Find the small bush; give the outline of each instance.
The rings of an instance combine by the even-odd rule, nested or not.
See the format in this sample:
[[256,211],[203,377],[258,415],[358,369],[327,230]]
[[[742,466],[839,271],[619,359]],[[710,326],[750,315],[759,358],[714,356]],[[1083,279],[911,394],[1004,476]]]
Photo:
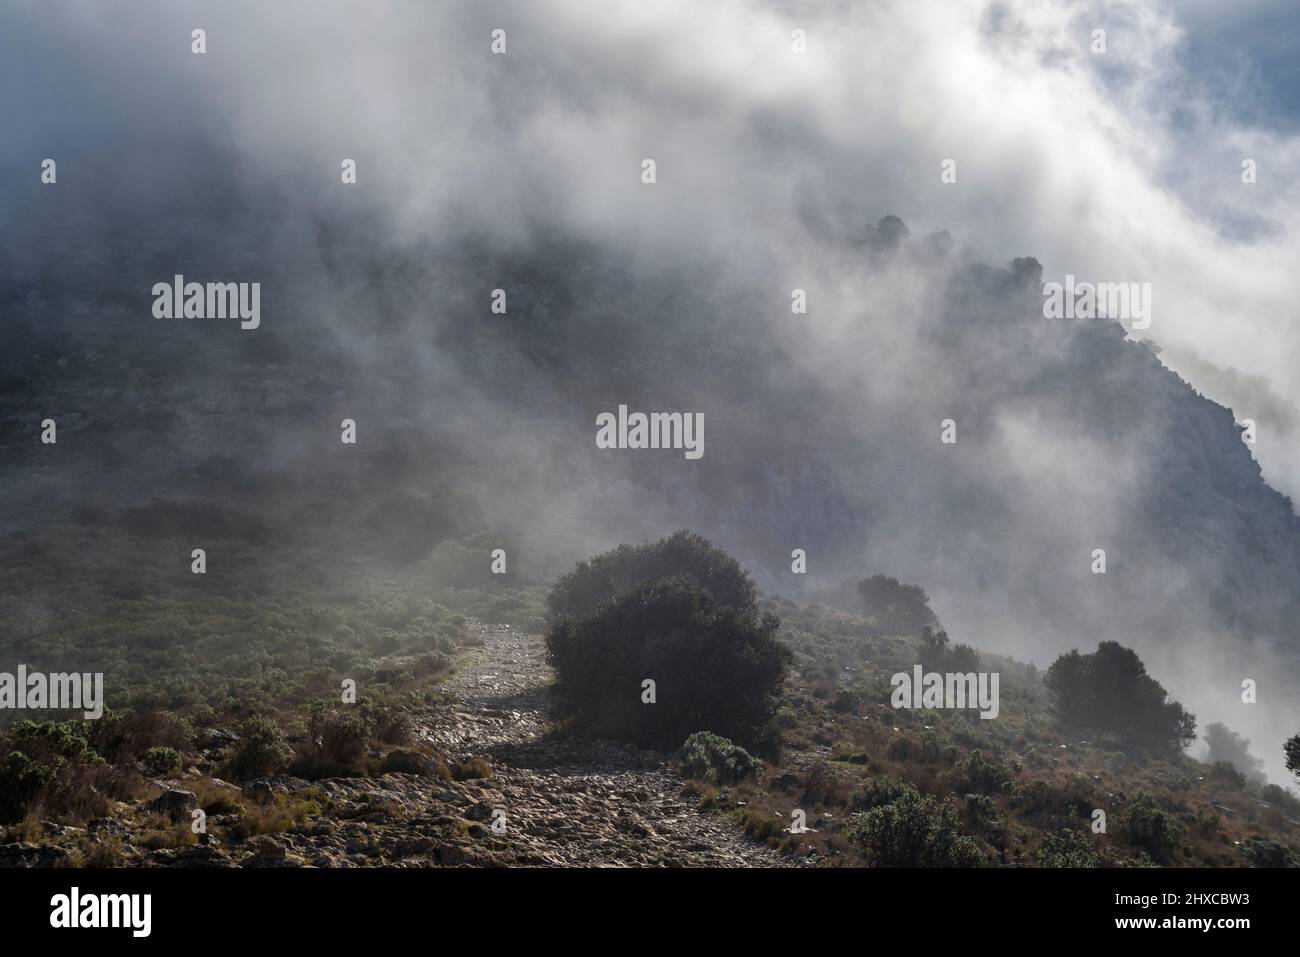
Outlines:
[[716,784],[726,785],[756,778],[762,769],[762,762],[737,745],[727,739],[709,732],[695,732],[688,737],[679,752],[680,770],[683,777]]
[[90,723],[87,730],[89,745],[107,761],[117,764],[138,761],[151,747],[170,747],[181,753],[192,743],[193,729],[188,721],[175,713],[150,709],[133,711],[108,711],[98,720]]
[[1262,838],[1254,838],[1245,842],[1242,849],[1253,868],[1294,868],[1300,865],[1295,852],[1292,848],[1273,840]]
[[242,812],[243,807],[239,799],[239,792],[230,786],[224,786],[209,779],[198,779],[191,786],[196,794],[199,806],[210,816]]
[[1047,868],[1094,868],[1099,866],[1100,859],[1087,833],[1078,830],[1062,829],[1059,833],[1049,835],[1044,841],[1036,856],[1039,866]]
[[285,744],[282,730],[272,721],[262,715],[248,720],[239,728],[239,740],[227,767],[226,774],[236,780],[245,780],[277,774],[286,767],[291,757],[291,753]]
[[1054,784],[1040,778],[1034,778],[1027,781],[1017,781],[1012,788],[1012,801],[1015,807],[1030,816],[1053,814],[1075,816],[1089,811],[1099,803],[1082,782],[1067,781]]
[[1009,767],[996,759],[986,758],[978,748],[970,752],[960,766],[956,769],[954,789],[961,792],[971,792],[981,794],[997,794],[1011,789],[1014,781],[1014,775]]
[[949,802],[940,802],[929,796],[924,797],[913,788],[909,788],[895,800],[853,817],[850,836],[864,851],[871,865],[877,867],[975,867],[987,863],[987,858],[976,840],[962,832],[958,810]]
[[413,736],[413,729],[410,715],[401,709],[390,705],[378,705],[368,711],[366,716],[374,738],[378,741],[388,744],[405,744],[411,741]]
[[449,769],[452,779],[456,781],[491,778],[493,773],[490,764],[483,758],[478,757],[460,761],[455,761],[450,764]]
[[321,813],[321,804],[305,791],[299,796],[277,794],[271,802],[264,806],[255,806],[245,809],[237,821],[224,833],[233,840],[245,840],[259,835],[292,831]]
[[1160,863],[1168,863],[1179,846],[1185,828],[1176,816],[1162,809],[1153,798],[1146,794],[1139,794],[1123,812],[1120,830],[1120,837],[1131,846],[1146,853],[1152,859]]
[[839,806],[847,806],[851,799],[850,787],[837,772],[835,768],[824,760],[816,760],[808,769],[803,778],[800,800],[806,805]]
[[122,841],[117,837],[110,837],[100,840],[88,842],[83,850],[83,856],[84,866],[92,868],[120,867],[125,861],[125,853]]
[[992,821],[996,815],[996,806],[992,799],[983,793],[967,793],[963,797],[969,819],[974,822]]
[[913,789],[911,785],[891,777],[869,779],[854,797],[852,806],[855,811],[864,812],[893,803]]
[[22,820],[35,798],[53,779],[55,772],[53,768],[39,764],[20,751],[12,751],[0,765],[0,823],[12,823]]
[[23,819],[33,807],[39,806],[45,814],[81,819],[100,814],[107,805],[107,793],[127,786],[117,780],[120,776],[88,747],[84,723],[79,722],[23,721],[14,725],[6,736],[8,749],[0,763],[0,823],[11,823]]
[[166,777],[179,771],[182,764],[182,755],[174,748],[163,746],[149,748],[143,756],[142,761],[145,770],[149,775],[157,777]]
[[363,717],[352,707],[344,706],[337,710],[330,710],[318,703],[309,710],[307,721],[308,752],[296,767],[305,778],[326,778],[332,776],[361,774],[370,738],[369,728]]
[[744,833],[749,837],[772,844],[779,841],[786,828],[786,824],[782,819],[745,806],[735,812]]

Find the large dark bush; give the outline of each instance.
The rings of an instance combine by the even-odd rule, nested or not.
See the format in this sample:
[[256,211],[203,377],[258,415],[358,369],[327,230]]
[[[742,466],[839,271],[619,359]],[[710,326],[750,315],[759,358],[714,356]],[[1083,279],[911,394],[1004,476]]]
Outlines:
[[1063,724],[1112,734],[1125,743],[1145,746],[1160,750],[1182,751],[1195,739],[1195,717],[1169,697],[1165,689],[1146,672],[1145,666],[1135,652],[1112,641],[1101,643],[1095,653],[1083,655],[1076,650],[1058,658],[1045,673],[1044,681],[1053,695],[1056,714]]
[[[793,655],[776,638],[780,620],[755,611],[753,585],[736,561],[697,536],[682,532],[657,544],[617,549],[583,564],[559,583],[549,603],[555,619],[547,634],[547,651],[558,677],[552,693],[560,713],[576,731],[658,747],[674,746],[702,727],[762,754],[772,754],[777,744],[773,721],[780,689]],[[645,681],[654,681],[655,703],[644,702]]]
[[547,600],[548,611],[553,621],[568,616],[579,618],[592,614],[603,604],[646,583],[667,578],[684,579],[703,591],[716,606],[748,612],[755,608],[756,590],[747,573],[735,559],[698,534],[682,530],[658,542],[635,546],[623,545],[581,563],[557,581]]
[[875,622],[878,631],[888,634],[913,635],[936,622],[936,618],[929,606],[927,593],[919,586],[902,583],[896,579],[885,575],[876,575],[859,582],[857,589],[859,597],[867,613]]

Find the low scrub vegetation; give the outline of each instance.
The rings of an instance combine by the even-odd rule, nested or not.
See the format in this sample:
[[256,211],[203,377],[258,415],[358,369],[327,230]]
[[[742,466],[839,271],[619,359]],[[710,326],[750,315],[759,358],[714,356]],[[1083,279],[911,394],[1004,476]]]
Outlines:
[[723,737],[707,732],[696,732],[687,738],[679,753],[679,766],[683,777],[723,785],[756,779],[762,768],[762,762],[737,745]]

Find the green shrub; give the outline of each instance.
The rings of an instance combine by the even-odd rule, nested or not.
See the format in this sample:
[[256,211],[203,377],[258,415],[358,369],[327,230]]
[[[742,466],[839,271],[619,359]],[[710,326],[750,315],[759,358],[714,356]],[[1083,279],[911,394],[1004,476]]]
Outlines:
[[165,746],[159,746],[148,749],[142,758],[142,762],[147,773],[156,777],[164,777],[175,773],[180,770],[182,762],[182,755],[173,748]]
[[909,786],[905,792],[890,802],[853,816],[849,838],[862,848],[872,867],[976,867],[987,863],[987,857],[975,839],[963,833],[957,809],[949,802],[940,802],[929,796],[924,796]]
[[5,737],[7,754],[0,766],[0,822],[12,823],[22,819],[33,805],[38,802],[50,813],[71,809],[72,804],[81,804],[69,790],[72,785],[81,781],[80,770],[104,763],[88,746],[83,722],[27,721],[16,722]]
[[82,722],[23,721],[14,725],[8,735],[9,744],[15,750],[21,751],[39,763],[52,765],[64,761],[74,761],[92,752],[86,737],[86,727]]
[[1257,837],[1244,842],[1242,849],[1253,868],[1294,868],[1300,865],[1296,854],[1293,849],[1274,840]]
[[1120,836],[1129,845],[1144,852],[1151,858],[1160,863],[1168,863],[1179,845],[1184,831],[1183,825],[1176,816],[1162,809],[1152,797],[1144,793],[1134,798],[1122,814]]
[[0,823],[13,823],[22,820],[33,800],[53,779],[55,772],[53,768],[37,763],[21,751],[12,751],[0,765]]
[[387,744],[405,744],[412,740],[413,734],[411,718],[404,710],[389,704],[378,704],[366,710],[365,717],[374,738]]
[[981,793],[969,793],[962,795],[969,818],[973,821],[989,821],[996,817],[996,806],[991,797]]
[[1027,781],[1017,781],[1011,789],[1013,805],[1029,816],[1052,814],[1074,816],[1090,812],[1099,802],[1084,782],[1073,780],[1054,784],[1040,778],[1033,778]]
[[333,709],[322,702],[314,702],[308,710],[307,727],[308,745],[306,751],[294,765],[293,772],[310,779],[334,776],[354,776],[362,773],[370,736],[370,728],[364,717],[355,706],[344,705]]
[[854,797],[852,805],[854,810],[864,812],[893,803],[913,789],[911,785],[892,777],[868,779]]
[[1062,829],[1059,833],[1048,835],[1036,855],[1039,866],[1049,868],[1094,868],[1099,866],[1100,859],[1088,834],[1079,830]]
[[1014,782],[1014,774],[1008,766],[995,759],[986,758],[980,750],[976,749],[970,752],[955,771],[954,789],[961,792],[972,792],[982,794],[997,794],[1011,789]]
[[726,739],[710,732],[695,732],[688,737],[679,752],[680,769],[682,777],[724,785],[755,779],[762,769],[762,762],[737,745]]
[[749,837],[772,844],[779,841],[787,826],[783,820],[770,814],[748,807],[743,807],[736,810],[735,815],[741,825],[743,832]]
[[282,731],[273,721],[263,716],[257,716],[246,721],[239,727],[239,740],[227,767],[227,775],[236,780],[245,780],[277,774],[286,767],[291,757],[291,753],[285,744]]
[[136,711],[108,711],[99,719],[88,724],[87,733],[90,746],[106,760],[114,763],[131,762],[141,758],[152,747],[170,747],[181,752],[192,742],[193,730],[187,719],[171,712],[154,709],[144,709]]

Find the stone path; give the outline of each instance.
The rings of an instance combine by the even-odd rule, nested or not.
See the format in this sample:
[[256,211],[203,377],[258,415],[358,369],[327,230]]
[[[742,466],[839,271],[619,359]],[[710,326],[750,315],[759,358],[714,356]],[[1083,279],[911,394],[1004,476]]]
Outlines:
[[682,795],[683,781],[659,755],[605,742],[555,737],[546,714],[546,686],[551,677],[541,638],[500,626],[482,626],[483,649],[477,660],[442,686],[449,703],[418,715],[418,733],[454,758],[484,757],[493,767],[493,778],[479,782],[482,800],[506,812],[504,840],[518,852],[522,861],[543,864],[655,866],[792,866],[798,863],[745,836],[729,817],[697,811],[698,798]]

